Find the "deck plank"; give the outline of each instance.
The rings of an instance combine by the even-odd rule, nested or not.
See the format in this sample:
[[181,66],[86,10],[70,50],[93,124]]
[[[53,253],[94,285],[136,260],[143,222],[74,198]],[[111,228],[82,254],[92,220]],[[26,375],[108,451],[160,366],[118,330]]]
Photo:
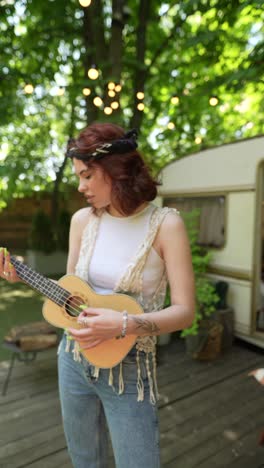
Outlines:
[[[222,467],[237,468],[260,467],[264,460],[264,448],[258,445],[259,434],[264,428],[264,419],[263,415],[264,395],[263,388],[252,377],[248,377],[249,371],[263,365],[263,352],[244,346],[239,342],[234,343],[233,349],[214,362],[197,362],[186,355],[183,341],[175,338],[171,344],[160,349],[158,355],[158,373],[160,394],[159,409],[161,436],[161,446],[162,468],[218,468]],[[16,361],[6,397],[0,396],[0,468],[72,468],[68,455],[62,426],[57,384],[57,368],[56,349],[38,354],[36,361],[28,365]],[[0,362],[0,386],[3,385],[9,362]],[[109,467],[114,467],[113,459],[110,459]]]

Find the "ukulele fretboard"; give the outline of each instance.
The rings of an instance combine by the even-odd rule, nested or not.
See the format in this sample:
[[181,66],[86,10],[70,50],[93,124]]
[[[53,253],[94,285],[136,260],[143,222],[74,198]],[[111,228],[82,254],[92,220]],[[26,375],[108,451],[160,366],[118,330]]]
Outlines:
[[11,256],[11,262],[16,269],[17,275],[30,286],[60,306],[63,306],[71,294],[55,282],[39,273],[35,272],[33,269],[19,261],[13,256]]

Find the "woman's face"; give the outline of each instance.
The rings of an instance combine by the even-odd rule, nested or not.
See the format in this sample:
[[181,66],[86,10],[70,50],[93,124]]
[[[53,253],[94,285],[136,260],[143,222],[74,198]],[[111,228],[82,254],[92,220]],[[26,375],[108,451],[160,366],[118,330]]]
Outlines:
[[111,200],[112,184],[110,179],[103,171],[99,166],[94,166],[89,168],[83,163],[85,162],[73,158],[73,162],[74,168],[76,174],[79,179],[78,191],[83,194],[88,203],[92,205],[93,207],[98,209],[107,207],[111,204]]

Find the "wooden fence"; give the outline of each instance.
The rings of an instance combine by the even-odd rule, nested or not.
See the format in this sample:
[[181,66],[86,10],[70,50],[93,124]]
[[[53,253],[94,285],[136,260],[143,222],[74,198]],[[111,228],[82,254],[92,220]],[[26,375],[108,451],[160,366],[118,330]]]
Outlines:
[[[28,248],[28,240],[32,222],[32,218],[34,214],[38,209],[42,209],[45,213],[50,214],[51,212],[51,194],[45,193],[40,194],[38,193],[31,197],[13,199],[10,203],[7,208],[0,213],[0,246],[8,246],[9,249],[24,250]],[[64,196],[59,205],[59,210],[67,210],[71,215],[80,208],[86,206],[86,202],[85,201],[78,192],[72,192],[64,195]]]

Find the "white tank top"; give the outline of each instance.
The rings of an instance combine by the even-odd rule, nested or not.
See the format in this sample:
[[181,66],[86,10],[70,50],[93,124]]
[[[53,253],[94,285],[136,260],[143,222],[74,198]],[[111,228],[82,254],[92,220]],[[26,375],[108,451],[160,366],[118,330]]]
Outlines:
[[[151,214],[156,207],[149,203],[146,208],[140,212],[127,217],[115,217],[106,212],[101,215],[98,233],[90,263],[88,277],[89,284],[98,294],[111,294],[115,286],[122,275],[135,256],[141,244],[147,236]],[[143,276],[143,297],[146,300],[154,294],[161,280],[165,266],[164,262],[153,247],[151,248],[144,267]]]

